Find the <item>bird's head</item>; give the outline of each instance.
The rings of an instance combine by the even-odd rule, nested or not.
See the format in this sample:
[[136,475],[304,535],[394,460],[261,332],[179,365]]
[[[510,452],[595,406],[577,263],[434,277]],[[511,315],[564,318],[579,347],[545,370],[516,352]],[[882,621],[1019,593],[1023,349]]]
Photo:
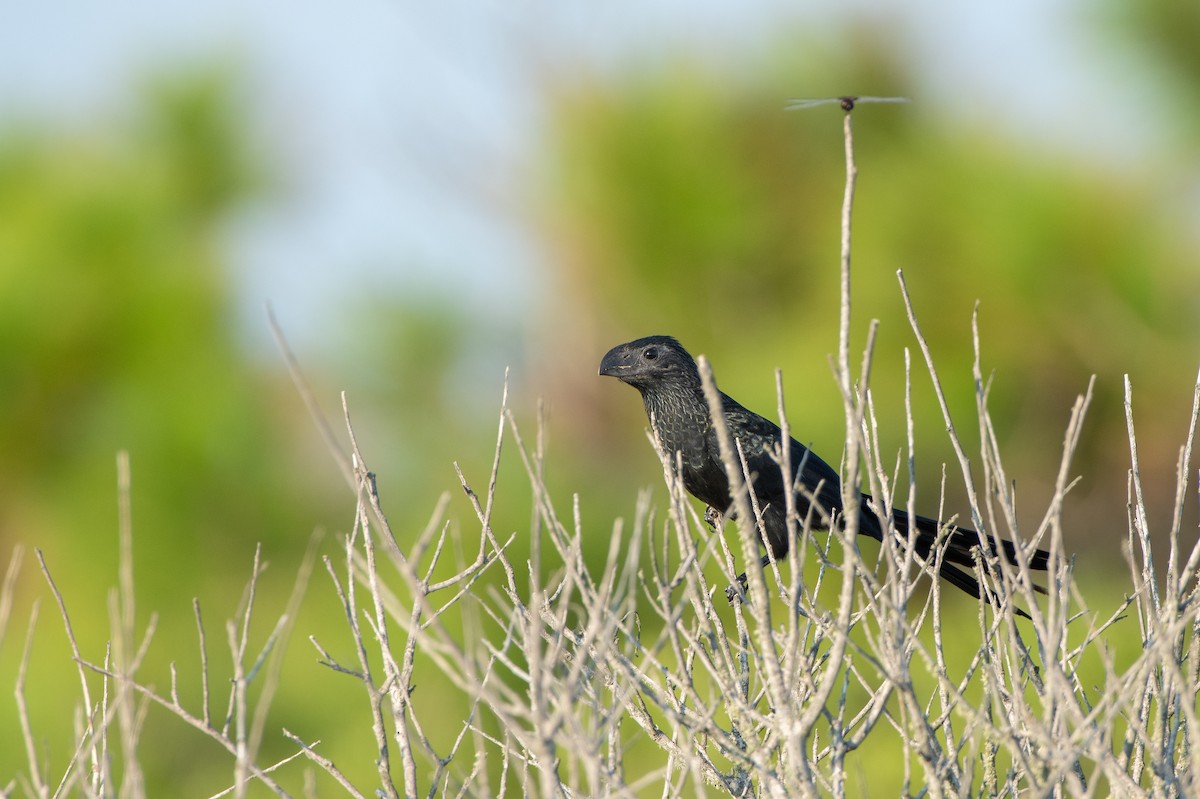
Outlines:
[[610,350],[602,359],[599,370],[600,376],[612,376],[643,391],[667,383],[677,383],[699,386],[701,382],[696,364],[692,357],[674,338],[667,336],[650,336],[619,345]]

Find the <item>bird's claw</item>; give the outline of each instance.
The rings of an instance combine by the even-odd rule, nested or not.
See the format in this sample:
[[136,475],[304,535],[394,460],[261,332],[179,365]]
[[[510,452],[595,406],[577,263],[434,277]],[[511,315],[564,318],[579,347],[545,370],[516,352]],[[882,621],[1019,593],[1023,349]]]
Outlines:
[[722,517],[721,512],[711,506],[707,506],[704,517],[704,522],[714,529],[716,529],[721,525]]
[[730,606],[735,606],[740,603],[743,604],[747,601],[747,592],[748,582],[747,575],[744,573],[737,577],[736,582],[728,586],[725,590],[725,594]]

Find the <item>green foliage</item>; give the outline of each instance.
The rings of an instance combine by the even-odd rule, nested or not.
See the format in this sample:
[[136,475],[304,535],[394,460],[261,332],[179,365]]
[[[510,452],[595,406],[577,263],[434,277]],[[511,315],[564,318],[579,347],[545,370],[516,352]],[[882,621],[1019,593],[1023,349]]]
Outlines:
[[[0,487],[0,546],[6,555],[17,542],[42,550],[74,613],[76,631],[87,654],[103,651],[106,641],[106,597],[116,572],[116,452],[130,452],[134,490],[133,517],[139,537],[135,573],[143,608],[162,612],[176,622],[160,633],[146,669],[166,680],[165,652],[194,649],[189,610],[192,596],[222,597],[208,608],[220,619],[234,612],[256,543],[265,542],[285,585],[315,525],[329,520],[337,490],[326,455],[314,470],[300,430],[311,429],[285,376],[253,362],[236,332],[232,283],[221,244],[225,222],[266,184],[246,146],[228,74],[205,71],[172,77],[150,86],[134,117],[121,126],[66,135],[36,135],[29,129],[0,137]],[[70,653],[51,627],[36,635],[34,670],[45,678],[31,688],[36,727],[48,743],[44,758],[58,768],[69,756],[71,713],[60,688],[72,682]],[[150,759],[150,775],[180,786],[212,764],[189,756],[189,763]],[[23,754],[10,706],[0,736],[0,772],[14,774]],[[27,558],[17,616],[27,614],[29,596],[45,588]],[[183,757],[190,747],[170,743],[180,730],[150,722],[163,751]],[[7,640],[2,671],[10,679],[21,649]]]
[[284,446],[281,426],[273,424],[268,393],[273,389],[241,354],[231,313],[231,287],[219,251],[220,227],[254,183],[244,167],[234,109],[227,104],[225,85],[208,75],[160,88],[123,143],[94,136],[85,141],[22,138],[0,142],[0,356],[0,433],[6,455],[0,467],[18,500],[0,530],[22,517],[45,536],[44,545],[87,546],[97,529],[112,529],[113,453],[125,447],[133,453],[135,478],[144,489],[136,511],[149,529],[162,530],[170,545],[160,554],[192,558],[234,542],[231,530],[254,526],[278,542],[296,533],[280,529],[284,519],[309,521],[307,515],[279,514],[282,503],[261,503],[266,455]]
[[1179,146],[1186,148],[1190,156],[1195,157],[1195,132],[1200,119],[1200,94],[1196,90],[1200,76],[1200,53],[1193,45],[1200,35],[1200,8],[1193,3],[1170,0],[1153,0],[1135,3],[1110,0],[1105,6],[1109,23],[1109,34],[1114,46],[1135,51],[1141,57],[1156,67],[1155,85],[1150,88],[1151,95],[1165,103],[1164,117],[1181,123]]

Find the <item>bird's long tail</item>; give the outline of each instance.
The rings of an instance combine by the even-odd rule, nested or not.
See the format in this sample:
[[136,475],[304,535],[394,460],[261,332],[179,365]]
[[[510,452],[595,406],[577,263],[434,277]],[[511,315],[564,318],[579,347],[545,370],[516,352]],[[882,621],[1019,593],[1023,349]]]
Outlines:
[[[918,515],[912,518],[904,510],[893,510],[893,518],[897,534],[907,541],[911,528],[915,526],[915,553],[931,563],[936,546],[944,549],[938,574],[950,584],[977,598],[981,597],[981,587],[973,572],[976,561],[974,550],[981,549],[987,560],[1000,556],[1010,563],[1017,564],[1016,546],[1012,541],[1001,539],[966,528],[944,527],[935,519]],[[1027,562],[1031,569],[1044,571],[1048,568],[1049,551],[1038,549],[1029,554]],[[1044,588],[1035,584],[1034,589],[1045,594]],[[1018,608],[1017,614],[1028,617],[1026,613]],[[993,602],[997,599],[989,593],[988,599]]]
[[[986,561],[1001,555],[1010,563],[1017,564],[1016,546],[1013,542],[977,532],[973,529],[942,526],[936,519],[917,515],[913,517],[903,510],[894,509],[892,516],[897,536],[907,543],[911,527],[915,527],[914,552],[932,567],[936,548],[944,548],[937,574],[957,588],[977,598],[984,594],[974,573],[976,548],[984,552]],[[782,509],[770,506],[763,510],[764,544],[769,547],[777,561],[787,556],[790,545]],[[883,541],[883,531],[879,518],[871,508],[872,499],[864,494],[858,533]],[[1030,569],[1042,571],[1048,569],[1049,552],[1037,548],[1026,557]],[[731,602],[744,593],[748,578],[744,573],[726,590]],[[997,603],[1000,599],[990,592],[985,595],[988,601]],[[770,556],[764,555],[761,562],[764,568],[770,563]],[[1017,614],[1028,618],[1028,614],[1019,608],[1014,608]],[[1045,593],[1042,587],[1034,584],[1034,590]]]

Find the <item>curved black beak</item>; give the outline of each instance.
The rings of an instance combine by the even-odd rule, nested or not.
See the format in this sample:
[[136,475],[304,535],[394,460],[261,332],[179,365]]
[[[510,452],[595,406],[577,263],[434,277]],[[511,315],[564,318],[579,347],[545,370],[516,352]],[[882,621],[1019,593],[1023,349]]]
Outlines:
[[601,361],[598,374],[601,376],[611,376],[619,378],[630,370],[631,365],[628,361],[628,354],[620,345],[607,352]]

